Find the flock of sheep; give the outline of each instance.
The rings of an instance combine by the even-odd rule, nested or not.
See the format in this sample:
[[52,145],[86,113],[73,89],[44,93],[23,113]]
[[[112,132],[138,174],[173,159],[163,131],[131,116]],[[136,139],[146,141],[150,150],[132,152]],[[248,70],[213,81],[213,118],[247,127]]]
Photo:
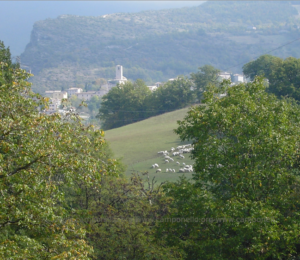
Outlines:
[[[186,153],[190,153],[193,149],[194,150],[193,146],[191,144],[187,144],[187,145],[178,146],[177,148],[172,147],[168,153],[167,149],[166,151],[159,151],[158,154],[163,156],[165,164],[169,163],[170,162],[174,162],[174,159],[168,155],[172,154],[170,155],[174,157],[178,156],[180,159],[184,159],[186,157],[182,154]],[[193,172],[193,168],[192,165],[186,165],[183,161],[182,165],[183,165],[179,170],[178,172],[183,173],[189,172]],[[152,168],[158,168],[155,173],[162,172],[161,168],[158,167],[160,166],[156,163],[152,165]],[[166,167],[166,172],[174,172],[175,174],[176,170],[175,169],[167,168]],[[178,165],[181,165],[180,162],[176,161],[177,166]]]

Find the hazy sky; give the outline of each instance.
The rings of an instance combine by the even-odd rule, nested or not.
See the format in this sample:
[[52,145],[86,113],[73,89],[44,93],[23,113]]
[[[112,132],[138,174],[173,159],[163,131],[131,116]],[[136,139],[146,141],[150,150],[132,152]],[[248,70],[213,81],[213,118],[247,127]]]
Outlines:
[[5,46],[9,46],[12,54],[12,56],[20,55],[24,50],[26,45],[29,43],[30,35],[34,22],[48,18],[55,18],[60,15],[67,14],[90,16],[97,16],[111,13],[128,12],[136,12],[146,10],[152,10],[197,6],[201,4],[201,1],[0,1],[0,40],[4,41]]

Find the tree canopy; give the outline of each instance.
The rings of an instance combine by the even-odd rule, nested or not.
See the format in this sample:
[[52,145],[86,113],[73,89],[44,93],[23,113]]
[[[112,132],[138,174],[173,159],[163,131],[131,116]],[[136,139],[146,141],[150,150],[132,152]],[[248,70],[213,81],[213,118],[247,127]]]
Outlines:
[[152,93],[142,80],[137,80],[135,83],[127,82],[124,84],[119,84],[115,87],[110,90],[109,93],[103,96],[101,106],[97,117],[101,120],[101,124],[104,129],[109,129],[132,123],[138,121],[142,120],[144,118],[145,105],[144,100]]
[[99,184],[103,175],[117,175],[114,160],[105,159],[103,155],[103,131],[94,129],[92,125],[86,128],[74,114],[69,114],[63,118],[57,114],[48,116],[37,111],[48,106],[48,100],[32,92],[30,84],[27,80],[31,75],[11,63],[9,50],[1,42],[0,59],[0,186],[0,259],[87,259],[93,248],[85,241],[85,229],[70,217],[70,210],[66,205],[65,188],[71,185],[76,190],[76,183],[83,183],[88,187]]
[[153,92],[151,98],[149,102],[151,102],[148,107],[153,110],[155,115],[162,113],[165,111],[170,111],[183,108],[195,102],[195,95],[193,91],[193,87],[194,85],[192,81],[187,77],[179,76],[175,80],[166,82],[165,84]]
[[102,99],[101,107],[97,116],[101,121],[101,126],[105,129],[109,129],[140,121],[153,116],[185,107],[193,103],[195,98],[193,90],[193,83],[187,77],[179,77],[173,81],[169,81],[155,91],[151,92],[144,82],[140,79],[134,82],[127,82],[124,84],[119,84],[111,89]]
[[[230,87],[229,82],[224,82],[221,88],[211,87],[204,94],[203,105],[192,107],[183,121],[179,121],[179,126],[175,131],[182,140],[193,140],[194,150],[191,157],[195,159],[195,172],[192,183],[182,179],[174,184],[169,184],[165,190],[174,200],[172,207],[176,210],[168,217],[175,219],[189,218],[189,221],[165,222],[160,225],[158,237],[163,237],[169,241],[169,245],[178,245],[187,255],[187,259],[295,259],[299,254],[300,217],[299,213],[300,205],[298,196],[300,186],[298,164],[299,149],[300,109],[292,100],[284,99],[277,99],[273,94],[269,94],[265,91],[266,87],[261,78],[255,78],[253,82]],[[220,99],[217,94],[227,92],[227,96]]]
[[[0,259],[143,259],[182,259],[175,246],[168,247],[165,242],[156,242],[154,234],[157,218],[168,213],[171,199],[165,198],[160,186],[154,187],[155,180],[149,181],[146,188],[140,175],[135,175],[129,180],[123,177],[124,167],[119,160],[112,159],[113,155],[104,139],[104,131],[95,129],[92,125],[84,126],[76,114],[72,113],[62,116],[58,114],[48,115],[39,112],[49,105],[48,99],[32,92],[31,85],[27,80],[31,75],[9,62],[0,61],[0,178]],[[1,60],[9,60],[9,50],[1,52]]]
[[199,67],[199,71],[196,73],[191,73],[191,79],[194,81],[195,85],[195,91],[199,102],[202,98],[203,92],[211,85],[217,85],[219,82],[219,76],[220,70],[217,69],[210,65],[204,65],[203,67]]
[[[102,185],[99,194],[92,189],[87,190],[80,199],[73,197],[73,205],[79,208],[88,208],[88,213],[85,217],[81,216],[86,224],[88,241],[94,248],[93,258],[106,260],[125,259],[155,259],[159,260],[182,259],[181,255],[178,251],[176,246],[168,247],[165,241],[157,241],[154,236],[156,227],[158,220],[169,212],[171,199],[164,196],[162,189],[162,184],[155,185],[156,181],[148,179],[146,183],[144,177],[134,173],[129,180],[123,178],[103,177],[101,183]],[[87,194],[89,199],[87,204],[85,198]]]
[[292,57],[287,58],[284,60],[278,57],[273,56],[269,55],[263,55],[256,60],[248,63],[243,66],[243,70],[244,74],[252,80],[257,76],[263,76],[267,78],[269,82],[269,87],[268,91],[275,94],[279,97],[284,96],[292,97],[299,101],[300,99],[300,73],[299,75],[300,67],[300,59]]

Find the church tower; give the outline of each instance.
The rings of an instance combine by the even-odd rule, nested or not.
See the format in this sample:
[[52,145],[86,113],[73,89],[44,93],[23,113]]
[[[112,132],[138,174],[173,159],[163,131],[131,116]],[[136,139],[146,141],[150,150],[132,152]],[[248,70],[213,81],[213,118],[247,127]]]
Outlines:
[[121,65],[117,65],[116,68],[116,80],[123,80],[123,67]]

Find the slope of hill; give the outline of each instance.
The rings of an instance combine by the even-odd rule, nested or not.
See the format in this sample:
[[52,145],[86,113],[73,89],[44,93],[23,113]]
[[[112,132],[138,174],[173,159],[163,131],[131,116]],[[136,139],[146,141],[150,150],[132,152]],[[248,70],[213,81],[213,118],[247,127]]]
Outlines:
[[[148,171],[151,177],[155,176],[159,181],[174,180],[183,174],[178,172],[179,167],[176,163],[177,160],[181,163],[192,164],[192,160],[189,158],[189,154],[185,154],[185,158],[174,157],[174,163],[165,163],[163,156],[157,154],[158,151],[166,150],[170,151],[171,147],[176,147],[182,143],[173,131],[177,126],[177,120],[182,120],[185,116],[189,108],[186,108],[147,119],[143,121],[118,128],[106,131],[105,138],[109,143],[111,148],[117,157],[122,157],[124,162],[127,166],[127,176],[133,171]],[[155,169],[150,168],[154,163],[158,164],[163,171],[160,173],[155,173]],[[166,168],[171,168],[176,170],[176,173],[166,172]],[[186,177],[191,177],[192,173],[185,173]]]
[[[122,13],[93,17],[63,15],[55,19],[48,19],[35,23],[30,41],[21,57],[22,62],[31,68],[36,76],[33,78],[34,90],[41,92],[47,89],[52,89],[87,83],[98,77],[114,78],[114,66],[120,64],[124,66],[124,75],[130,79],[142,78],[148,82],[162,81],[180,74],[188,74],[204,64],[210,64],[223,70],[243,62],[247,62],[252,58],[281,44],[299,36],[299,28],[298,11],[288,2],[242,2],[207,2],[197,7],[151,11],[147,11],[136,13]],[[285,57],[291,55],[300,57],[300,52],[296,43],[272,54]],[[233,72],[238,72],[241,68],[235,68]],[[256,30],[251,29],[255,26]]]

